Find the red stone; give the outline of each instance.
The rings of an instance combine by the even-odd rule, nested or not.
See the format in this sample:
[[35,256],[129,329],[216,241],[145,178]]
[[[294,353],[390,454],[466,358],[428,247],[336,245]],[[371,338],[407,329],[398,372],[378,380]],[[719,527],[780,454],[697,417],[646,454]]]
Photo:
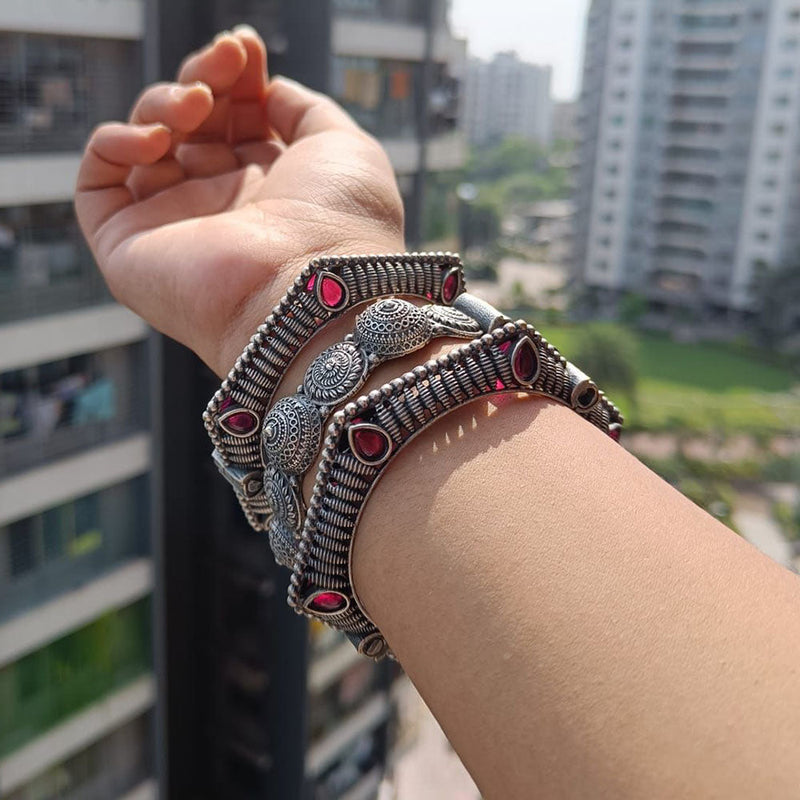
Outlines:
[[220,404],[219,409],[220,412],[224,412],[228,410],[232,404],[233,400],[232,397],[228,397]]
[[506,387],[502,380],[498,379],[497,379],[495,383],[495,390],[498,391],[503,391]]
[[530,383],[535,377],[538,365],[536,352],[533,344],[530,339],[526,339],[521,340],[515,351],[513,369],[516,377],[523,383]]
[[316,274],[312,274],[308,280],[306,284],[306,290],[310,292],[313,291],[316,281]]
[[309,610],[328,614],[337,612],[345,608],[347,604],[347,598],[337,592],[329,591],[331,592],[322,592],[312,599],[308,605]]
[[378,461],[386,455],[389,449],[389,443],[386,437],[378,431],[371,428],[353,429],[352,443],[357,454],[367,461]]
[[510,341],[506,341],[499,345],[499,351],[505,354],[510,350],[512,344]]
[[620,426],[616,426],[612,425],[609,429],[609,436],[615,441],[619,443],[621,440],[622,429]]
[[453,271],[448,274],[443,283],[442,290],[442,298],[445,303],[449,304],[453,302],[456,298],[459,286],[459,276],[457,271]]
[[323,303],[330,308],[337,308],[342,304],[344,297],[344,290],[341,284],[336,280],[328,276],[323,277],[320,289],[320,296]]
[[231,414],[224,419],[224,426],[235,433],[240,434],[248,434],[255,430],[257,426],[257,419],[251,414],[242,410],[241,412]]

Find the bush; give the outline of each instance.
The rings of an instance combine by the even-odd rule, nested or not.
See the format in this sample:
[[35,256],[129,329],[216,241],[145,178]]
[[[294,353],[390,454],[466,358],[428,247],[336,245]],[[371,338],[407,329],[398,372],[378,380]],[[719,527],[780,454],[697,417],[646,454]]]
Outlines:
[[635,393],[638,376],[637,368],[638,356],[636,340],[628,331],[617,325],[605,323],[593,323],[583,327],[577,335],[572,359],[603,388],[616,389],[633,398]]

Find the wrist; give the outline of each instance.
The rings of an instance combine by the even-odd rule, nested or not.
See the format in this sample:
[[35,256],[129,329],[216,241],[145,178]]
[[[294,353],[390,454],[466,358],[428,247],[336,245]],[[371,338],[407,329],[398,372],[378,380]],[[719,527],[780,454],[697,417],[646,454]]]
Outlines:
[[[327,245],[304,249],[298,253],[296,246],[292,253],[276,253],[273,245],[269,252],[256,255],[256,263],[263,264],[264,275],[272,275],[258,289],[248,294],[233,308],[211,357],[203,359],[221,379],[225,378],[259,326],[279,302],[302,269],[314,259],[327,255],[351,252],[388,254],[404,252],[405,246],[402,235],[390,230],[377,236],[374,229],[369,237],[360,238],[357,228],[351,236],[332,241]],[[333,321],[315,337],[315,343],[331,344],[350,330],[357,311],[353,310]],[[287,373],[281,386],[296,386],[296,363]],[[304,368],[298,372],[302,378]],[[277,264],[273,269],[269,264]]]

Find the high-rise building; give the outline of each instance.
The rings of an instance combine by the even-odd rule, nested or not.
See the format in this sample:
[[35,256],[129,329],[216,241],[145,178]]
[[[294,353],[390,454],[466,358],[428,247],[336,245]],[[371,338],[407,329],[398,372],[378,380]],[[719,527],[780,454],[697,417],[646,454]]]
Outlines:
[[552,68],[522,62],[515,52],[498,53],[489,63],[475,58],[469,60],[467,70],[465,114],[465,123],[470,142],[477,145],[491,144],[510,136],[519,137],[545,145],[552,141],[553,105],[551,94]]
[[41,798],[147,798],[156,796],[157,682],[153,665],[152,611],[155,573],[150,536],[150,480],[152,448],[148,402],[148,329],[142,321],[112,302],[83,243],[72,212],[71,200],[81,149],[92,126],[105,119],[123,118],[141,83],[143,5],[137,0],[41,0],[32,3],[0,3],[0,796],[3,800]]
[[795,219],[800,203],[798,167],[800,83],[800,4],[791,0],[593,0],[588,19],[580,119],[581,143],[577,184],[576,267],[583,280],[611,301],[622,291],[635,290],[662,304],[748,311],[754,305],[753,283],[760,270],[773,266],[797,251],[800,235]]

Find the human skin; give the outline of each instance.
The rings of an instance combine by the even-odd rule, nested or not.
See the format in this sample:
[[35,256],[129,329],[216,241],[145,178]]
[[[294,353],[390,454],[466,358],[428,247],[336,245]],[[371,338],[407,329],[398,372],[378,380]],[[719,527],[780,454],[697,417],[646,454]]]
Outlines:
[[[800,581],[688,501],[599,431],[569,410],[544,399],[507,398],[475,402],[448,415],[401,452],[371,496],[354,543],[354,583],[360,598],[436,716],[486,798],[798,798],[800,789]],[[145,89],[128,122],[100,126],[87,145],[76,192],[76,209],[85,235],[115,296],[165,333],[191,347],[220,377],[226,374],[253,332],[306,261],[319,253],[396,252],[404,249],[402,207],[389,162],[380,146],[329,100],[288,81],[268,81],[264,45],[252,29],[239,27],[185,61],[176,84]],[[350,318],[323,332],[292,367],[280,393],[290,393],[315,352],[350,329]],[[376,386],[446,347],[440,342],[422,353],[385,365],[371,381]]]

